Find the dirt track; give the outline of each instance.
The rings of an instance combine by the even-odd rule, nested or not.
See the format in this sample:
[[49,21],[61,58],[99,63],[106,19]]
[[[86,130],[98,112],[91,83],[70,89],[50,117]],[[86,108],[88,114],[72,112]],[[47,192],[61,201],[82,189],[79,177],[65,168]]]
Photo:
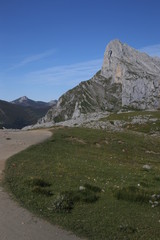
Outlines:
[[[10,197],[4,190],[1,186],[0,189],[0,240],[78,240],[79,238],[63,230],[56,226],[54,226],[45,221],[38,218],[34,216],[26,210],[20,207],[17,203],[13,201]],[[5,166],[6,159],[18,152],[32,145],[40,142],[45,140],[51,136],[51,132],[43,130],[25,131],[18,131],[0,130],[0,178],[2,178],[2,174]]]

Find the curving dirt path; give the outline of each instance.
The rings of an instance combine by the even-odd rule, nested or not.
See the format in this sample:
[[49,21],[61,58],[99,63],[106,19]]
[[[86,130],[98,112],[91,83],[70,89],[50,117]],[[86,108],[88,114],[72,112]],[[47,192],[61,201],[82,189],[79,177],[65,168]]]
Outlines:
[[[1,186],[0,189],[0,240],[81,240],[72,234],[65,231],[56,226],[51,225],[47,222],[36,217],[32,214],[18,205],[18,203],[14,202],[10,197],[4,190]],[[18,152],[32,145],[40,142],[45,140],[51,136],[51,132],[45,130],[23,131],[18,131],[0,130],[0,179],[2,179],[6,159]]]

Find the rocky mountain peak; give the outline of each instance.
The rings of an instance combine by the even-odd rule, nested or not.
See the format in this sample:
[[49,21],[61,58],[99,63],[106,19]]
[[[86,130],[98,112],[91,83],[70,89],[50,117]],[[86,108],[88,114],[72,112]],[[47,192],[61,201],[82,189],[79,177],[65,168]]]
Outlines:
[[151,57],[146,54],[147,53],[142,53],[126,44],[121,43],[119,40],[112,40],[107,46],[104,55],[104,59],[101,71],[102,76],[109,78],[112,77],[113,82],[116,83],[122,83],[124,78],[125,78],[125,75],[131,73],[129,72],[136,73],[137,73],[141,75],[141,76],[146,74],[145,73],[157,76],[160,75],[160,59]]
[[27,96],[23,96],[18,99],[20,103],[24,102],[29,100]]
[[100,71],[90,80],[82,82],[76,87],[63,94],[59,99],[56,106],[54,106],[40,122],[51,122],[49,121],[58,122],[79,117],[82,114],[105,111],[119,110],[123,108],[132,109],[156,109],[160,108],[160,59],[151,57],[117,40],[112,40],[107,46],[104,55],[103,65]]
[[105,52],[109,53],[108,54],[109,59],[112,55],[113,58],[113,56],[117,57],[115,56],[119,57],[123,55],[122,54],[123,50],[122,52],[123,46],[124,44],[120,42],[121,41],[117,39],[112,41],[106,46],[106,48]]
[[25,107],[41,108],[48,108],[52,106],[55,106],[57,102],[57,100],[53,100],[49,102],[37,101],[33,101],[35,100],[30,99],[26,96],[22,96],[24,97],[21,97],[11,102],[13,104],[19,105]]

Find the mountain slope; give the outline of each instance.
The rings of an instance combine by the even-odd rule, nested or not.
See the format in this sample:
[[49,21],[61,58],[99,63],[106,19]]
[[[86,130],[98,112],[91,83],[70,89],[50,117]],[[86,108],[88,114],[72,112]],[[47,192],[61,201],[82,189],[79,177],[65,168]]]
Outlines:
[[139,52],[125,44],[122,43],[118,40],[114,40],[109,43],[105,51],[102,69],[90,80],[81,83],[76,87],[62,95],[59,99],[57,105],[50,109],[44,118],[39,121],[39,123],[50,122],[50,121],[57,122],[66,120],[80,116],[82,113],[97,112],[105,110],[114,110],[116,111],[122,108],[147,109],[158,109],[160,106],[160,58],[153,58],[144,53]]
[[11,103],[22,106],[27,107],[40,108],[49,107],[47,106],[52,106],[56,105],[57,100],[56,102],[56,100],[49,101],[51,102],[36,101],[30,99],[25,96],[24,96],[22,97],[21,97],[11,102]]
[[0,100],[0,128],[4,127],[7,128],[16,128],[20,129],[28,125],[30,125],[35,124],[38,120],[38,119],[42,117],[46,114],[50,107],[50,106],[38,108],[30,107],[25,107],[11,103],[4,101]]
[[86,113],[90,113],[96,111],[113,110],[113,108],[119,109],[122,103],[118,101],[121,96],[121,84],[111,84],[111,80],[104,77],[98,72],[92,79],[81,83],[76,87],[70,90],[64,94],[60,97],[56,106],[50,109],[45,117],[41,120],[42,122],[51,121],[57,122],[62,121],[73,118],[79,117],[81,113],[85,114]]

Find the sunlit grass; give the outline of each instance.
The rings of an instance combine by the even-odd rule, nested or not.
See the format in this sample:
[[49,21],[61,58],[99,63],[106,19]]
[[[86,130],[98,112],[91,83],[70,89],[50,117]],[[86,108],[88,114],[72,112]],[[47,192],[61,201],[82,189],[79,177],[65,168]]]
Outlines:
[[[134,131],[139,132],[148,133],[152,134],[156,132],[160,132],[160,111],[134,111],[130,112],[116,113],[111,114],[107,117],[100,119],[102,121],[108,121],[112,124],[114,125],[114,121],[122,121],[123,127],[125,129]],[[132,123],[133,119],[139,119],[139,124],[138,122]],[[143,123],[143,121],[141,124],[141,120],[145,120],[147,121]]]
[[[149,136],[140,135],[124,132],[118,133],[114,133],[98,130],[79,128],[64,128],[53,131],[53,137],[46,142],[32,147],[9,159],[6,168],[6,185],[18,200],[27,208],[52,222],[72,231],[80,236],[84,236],[90,239],[98,240],[119,239],[159,239],[160,231],[160,210],[159,206],[153,208],[149,202],[151,195],[160,193],[159,182],[160,184],[160,139]],[[150,170],[143,169],[144,164],[151,166]]]

